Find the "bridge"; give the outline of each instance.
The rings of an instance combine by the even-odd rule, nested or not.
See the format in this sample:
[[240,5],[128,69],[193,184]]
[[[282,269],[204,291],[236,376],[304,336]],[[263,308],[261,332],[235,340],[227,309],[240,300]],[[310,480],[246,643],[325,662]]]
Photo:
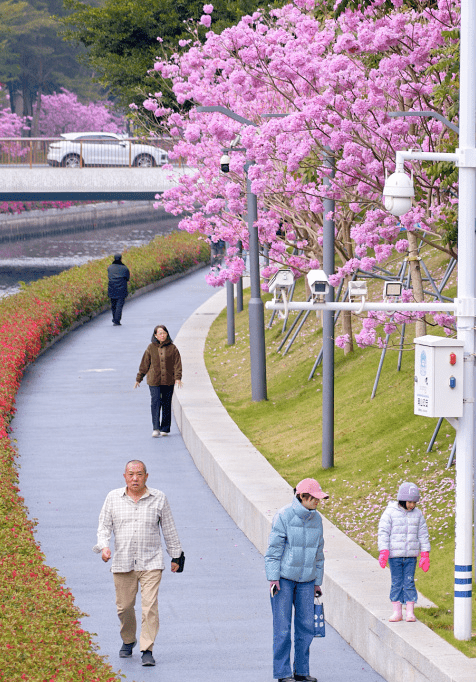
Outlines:
[[140,140],[136,138],[127,138],[109,133],[93,134],[88,133],[79,138],[77,134],[66,134],[61,138],[44,139],[40,138],[0,138],[0,201],[50,201],[73,200],[152,200],[157,195],[177,185],[180,176],[193,172],[184,165],[162,166],[169,161],[163,140]]
[[190,169],[177,167],[172,170],[165,170],[159,167],[143,168],[51,168],[47,167],[35,168],[13,167],[0,167],[0,201],[18,201],[105,200],[150,200],[166,190],[175,186],[178,182],[180,175],[191,173]]

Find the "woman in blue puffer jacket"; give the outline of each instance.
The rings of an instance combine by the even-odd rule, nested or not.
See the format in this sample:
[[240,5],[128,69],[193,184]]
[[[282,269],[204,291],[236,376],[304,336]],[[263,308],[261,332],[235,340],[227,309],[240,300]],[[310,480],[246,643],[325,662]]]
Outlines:
[[[274,517],[267,551],[265,557],[266,576],[270,582],[271,602],[273,617],[273,677],[281,682],[301,681],[317,682],[316,678],[309,676],[309,650],[314,634],[314,596],[322,594],[321,589],[324,563],[322,519],[316,509],[319,500],[328,498],[316,480],[307,478],[297,485],[292,503],[280,509]],[[292,608],[294,604],[294,671],[290,661]]]

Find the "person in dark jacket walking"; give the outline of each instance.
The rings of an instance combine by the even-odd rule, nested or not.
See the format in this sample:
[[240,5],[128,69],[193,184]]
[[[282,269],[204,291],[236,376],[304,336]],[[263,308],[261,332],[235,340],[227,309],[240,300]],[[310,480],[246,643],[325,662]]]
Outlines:
[[167,328],[163,325],[157,325],[154,329],[151,341],[142,358],[134,387],[138,388],[143,378],[147,375],[147,380],[151,396],[151,409],[153,428],[152,437],[166,436],[170,433],[171,421],[171,404],[175,384],[181,388],[182,369],[180,352],[172,342]]
[[[294,681],[317,682],[317,679],[309,675],[309,650],[314,634],[314,597],[322,594],[321,588],[324,568],[323,535],[322,519],[316,508],[319,500],[329,498],[315,479],[307,478],[298,483],[292,503],[279,510],[273,519],[268,548],[265,555],[266,576],[270,584],[271,602],[273,617],[273,677],[282,682],[294,682]],[[291,668],[290,654],[291,650],[291,622],[294,605],[294,669]]]
[[130,278],[130,272],[126,265],[123,264],[121,254],[116,254],[112,263],[108,268],[108,295],[111,301],[112,318],[114,326],[119,326],[121,323],[122,311],[125,300],[128,294],[127,283]]

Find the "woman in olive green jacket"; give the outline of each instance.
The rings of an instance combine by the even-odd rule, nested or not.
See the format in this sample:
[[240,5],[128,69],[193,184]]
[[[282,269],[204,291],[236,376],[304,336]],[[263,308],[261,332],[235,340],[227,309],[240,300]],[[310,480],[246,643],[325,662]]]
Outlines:
[[181,388],[182,369],[180,353],[172,341],[165,325],[157,325],[154,329],[151,341],[144,354],[141,361],[134,388],[138,387],[146,374],[151,396],[151,410],[153,426],[152,437],[166,436],[170,433],[171,419],[171,403],[175,384]]

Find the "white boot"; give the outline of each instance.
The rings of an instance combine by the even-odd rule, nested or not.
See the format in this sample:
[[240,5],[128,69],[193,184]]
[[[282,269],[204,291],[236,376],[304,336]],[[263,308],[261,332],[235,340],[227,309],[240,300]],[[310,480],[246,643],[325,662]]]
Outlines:
[[406,621],[409,622],[415,622],[416,618],[414,614],[414,602],[406,602]]
[[392,605],[394,610],[392,615],[389,619],[389,622],[397,622],[402,621],[402,606],[401,602],[392,602]]

